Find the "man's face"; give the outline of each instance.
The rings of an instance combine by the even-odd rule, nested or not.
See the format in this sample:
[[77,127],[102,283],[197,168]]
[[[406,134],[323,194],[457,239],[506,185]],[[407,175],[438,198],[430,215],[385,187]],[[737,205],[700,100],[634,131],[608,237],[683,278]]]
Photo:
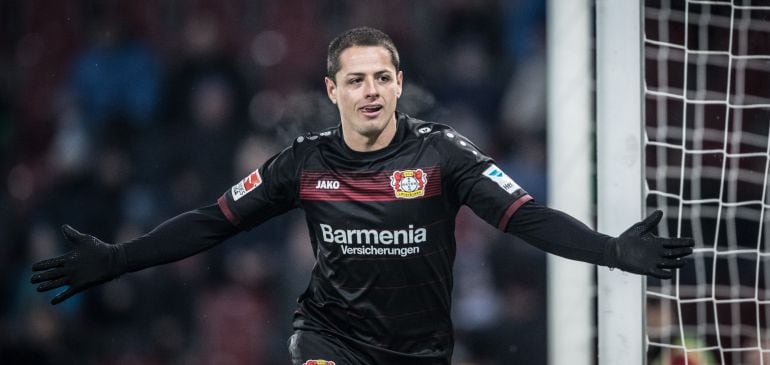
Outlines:
[[382,131],[391,123],[395,124],[395,111],[398,98],[402,93],[403,72],[397,71],[386,48],[379,46],[355,46],[345,49],[340,55],[340,69],[332,80],[327,77],[325,81],[329,98],[337,105],[340,112],[342,127],[345,134],[354,133],[366,138],[377,138]]

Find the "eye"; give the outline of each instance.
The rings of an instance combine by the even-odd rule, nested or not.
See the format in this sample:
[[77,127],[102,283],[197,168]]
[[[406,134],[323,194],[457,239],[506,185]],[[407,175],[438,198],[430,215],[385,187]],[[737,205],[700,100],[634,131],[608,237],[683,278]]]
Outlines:
[[381,75],[379,78],[380,81],[383,82],[390,82],[392,79],[390,75]]
[[348,80],[348,84],[354,85],[359,84],[361,83],[363,79],[361,78],[352,78]]

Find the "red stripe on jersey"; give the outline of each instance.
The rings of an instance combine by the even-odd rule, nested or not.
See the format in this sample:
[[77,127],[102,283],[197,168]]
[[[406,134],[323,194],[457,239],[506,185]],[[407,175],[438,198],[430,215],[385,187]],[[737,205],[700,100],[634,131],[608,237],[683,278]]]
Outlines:
[[231,223],[235,226],[239,225],[240,221],[232,212],[227,202],[227,199],[225,195],[222,195],[217,201],[218,206],[227,219]]
[[[391,184],[391,178],[396,170],[376,172],[350,172],[310,171],[306,170],[301,173],[300,184],[300,199],[305,200],[332,201],[386,201],[407,200],[411,199],[403,197],[409,193],[401,193],[402,197],[396,196],[396,189]],[[414,194],[413,200],[441,195],[441,179],[440,166],[420,168],[424,174],[426,181],[421,190],[419,186],[410,194]],[[419,168],[398,170],[401,171],[415,171]]]
[[515,212],[525,203],[533,199],[534,198],[527,194],[522,196],[512,203],[507,209],[502,217],[499,222],[498,227],[501,231],[505,231],[507,227],[508,223]]

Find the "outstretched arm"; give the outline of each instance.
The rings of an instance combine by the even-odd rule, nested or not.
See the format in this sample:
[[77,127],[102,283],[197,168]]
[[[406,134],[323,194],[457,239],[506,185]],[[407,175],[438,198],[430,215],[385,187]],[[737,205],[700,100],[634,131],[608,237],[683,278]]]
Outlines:
[[36,273],[31,278],[32,284],[39,284],[36,289],[41,292],[51,290],[67,285],[68,289],[54,297],[51,303],[55,305],[84,290],[116,278],[124,273],[179,260],[190,256],[207,249],[236,234],[240,230],[227,220],[216,204],[187,212],[170,219],[143,236],[128,242],[116,244],[108,244],[93,236],[81,233],[68,225],[62,227],[63,236],[72,243],[72,250],[62,256],[37,262],[31,267]]
[[673,275],[672,271],[685,265],[683,259],[692,253],[693,240],[689,238],[665,238],[654,236],[652,232],[662,217],[662,212],[656,211],[640,222],[634,225],[617,237],[612,237],[596,232],[567,214],[530,201],[519,208],[507,225],[506,231],[545,251],[567,258],[610,267],[637,274],[648,275],[663,279],[670,279]]

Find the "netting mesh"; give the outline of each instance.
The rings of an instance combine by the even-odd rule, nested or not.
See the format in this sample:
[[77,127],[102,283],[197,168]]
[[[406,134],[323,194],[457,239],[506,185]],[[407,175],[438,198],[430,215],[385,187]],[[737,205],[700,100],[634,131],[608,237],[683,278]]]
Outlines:
[[648,210],[663,209],[666,217],[659,227],[659,234],[667,236],[691,236],[697,241],[694,256],[672,281],[649,280],[647,287],[647,313],[648,364],[770,364],[770,201],[768,194],[768,177],[770,118],[770,1],[650,1],[644,3],[644,77],[645,107],[646,201]]

